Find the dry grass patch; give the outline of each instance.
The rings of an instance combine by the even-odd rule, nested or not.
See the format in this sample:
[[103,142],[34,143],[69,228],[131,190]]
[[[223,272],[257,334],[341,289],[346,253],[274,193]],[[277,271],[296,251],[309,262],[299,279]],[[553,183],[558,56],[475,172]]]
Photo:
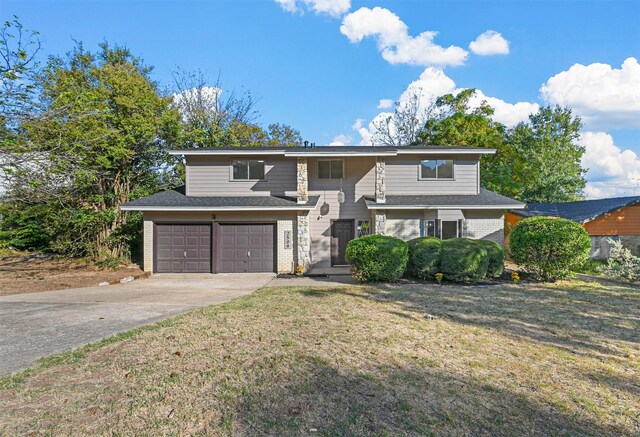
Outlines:
[[225,304],[204,309],[62,357],[30,373],[0,381],[0,429],[6,433],[97,434],[186,434],[289,435],[313,432],[324,435],[633,435],[640,433],[640,361],[640,294],[634,289],[573,282],[552,286],[435,287],[428,285],[322,288],[270,288]]

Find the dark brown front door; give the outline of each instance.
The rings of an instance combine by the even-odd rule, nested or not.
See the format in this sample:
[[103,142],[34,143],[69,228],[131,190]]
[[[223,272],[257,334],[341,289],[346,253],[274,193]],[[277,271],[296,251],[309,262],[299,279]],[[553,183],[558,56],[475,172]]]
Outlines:
[[219,272],[274,272],[274,224],[219,224]]
[[156,224],[155,253],[155,272],[160,273],[211,273],[211,226],[206,224]]
[[354,220],[334,220],[331,225],[331,262],[332,266],[341,265],[346,265],[347,263],[345,257],[347,244],[354,238]]

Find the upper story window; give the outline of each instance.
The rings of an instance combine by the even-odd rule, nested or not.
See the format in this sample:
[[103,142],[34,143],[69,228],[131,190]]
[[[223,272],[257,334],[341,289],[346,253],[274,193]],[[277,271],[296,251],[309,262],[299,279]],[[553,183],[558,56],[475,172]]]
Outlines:
[[232,162],[232,180],[261,180],[265,178],[265,160],[240,160]]
[[420,179],[453,179],[454,175],[453,173],[454,161],[452,160],[422,160],[420,164]]
[[318,179],[342,179],[344,174],[343,167],[343,160],[318,160]]

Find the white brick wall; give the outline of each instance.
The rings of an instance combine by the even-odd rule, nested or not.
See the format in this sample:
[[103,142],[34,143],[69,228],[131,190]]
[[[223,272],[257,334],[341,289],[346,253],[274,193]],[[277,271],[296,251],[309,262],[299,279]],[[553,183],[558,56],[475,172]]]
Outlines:
[[[294,230],[294,220],[277,220],[276,231],[276,238],[277,244],[276,248],[277,252],[277,273],[293,273],[294,269],[293,265],[294,261],[294,249],[295,245],[294,238],[295,237]],[[285,233],[288,233],[288,242],[286,237]]]
[[484,239],[496,242],[502,245],[504,244],[504,219],[502,215],[498,218],[491,218],[487,217],[479,218],[467,218],[464,222],[464,231],[463,236],[467,238],[478,239]]
[[143,223],[143,247],[144,245],[143,270],[146,272],[153,272],[153,222],[145,217]]

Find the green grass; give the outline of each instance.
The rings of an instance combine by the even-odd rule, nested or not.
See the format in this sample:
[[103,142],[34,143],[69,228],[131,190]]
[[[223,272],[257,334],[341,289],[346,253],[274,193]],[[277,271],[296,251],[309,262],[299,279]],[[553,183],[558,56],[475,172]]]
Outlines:
[[449,286],[411,285],[352,286],[319,288],[291,287],[262,289],[252,295],[118,335],[75,351],[41,360],[33,369],[0,380],[0,434],[174,434],[253,435],[295,435],[306,434],[339,435],[638,435],[640,296],[635,289],[573,281],[554,285]]

